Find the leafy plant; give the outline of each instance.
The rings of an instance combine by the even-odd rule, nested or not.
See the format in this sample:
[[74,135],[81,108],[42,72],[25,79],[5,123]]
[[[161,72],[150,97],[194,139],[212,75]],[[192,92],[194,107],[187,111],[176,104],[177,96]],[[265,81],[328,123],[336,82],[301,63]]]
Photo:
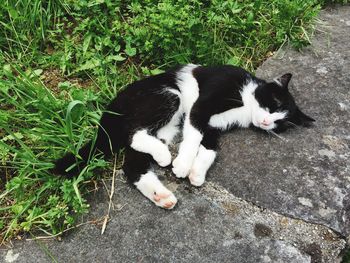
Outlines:
[[[72,145],[81,145],[85,136],[92,136],[90,127],[96,126],[101,111],[93,105],[89,93],[79,94],[74,90],[66,95],[70,96],[71,102],[66,106],[67,102],[62,99],[61,95],[56,96],[41,83],[38,77],[30,72],[24,72],[18,68],[13,68],[11,72],[7,70],[5,79],[0,80],[0,105],[2,105],[0,112],[0,126],[6,135],[0,141],[0,147],[5,154],[2,158],[2,165],[6,167],[16,167],[13,178],[7,182],[4,191],[1,195],[0,202],[2,223],[6,228],[2,229],[4,238],[21,230],[29,231],[40,228],[44,231],[48,229],[55,234],[74,222],[74,214],[80,214],[86,211],[88,206],[80,193],[79,186],[83,180],[88,178],[92,174],[88,172],[73,180],[65,180],[52,176],[50,170],[52,166],[51,160],[56,158],[66,150],[77,151]],[[89,167],[105,166],[100,160]],[[81,132],[77,135],[76,131],[78,127],[86,127]],[[86,111],[82,110],[83,107],[91,110]],[[67,113],[63,112],[66,107]]]

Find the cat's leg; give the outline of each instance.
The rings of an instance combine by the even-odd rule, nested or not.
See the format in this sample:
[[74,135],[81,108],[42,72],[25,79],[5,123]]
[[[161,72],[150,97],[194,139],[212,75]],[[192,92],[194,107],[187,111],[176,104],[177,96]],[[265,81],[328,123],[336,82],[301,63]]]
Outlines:
[[194,160],[198,152],[199,146],[203,137],[202,133],[196,127],[191,124],[189,116],[185,116],[183,131],[183,139],[179,147],[178,156],[174,160],[172,164],[173,166],[172,170],[176,177],[180,178],[184,178],[188,175],[191,168]]
[[128,179],[130,183],[134,184],[139,191],[157,206],[167,209],[171,209],[177,204],[177,200],[174,194],[161,183],[156,174],[152,171],[150,166],[152,157],[148,154],[136,151],[128,146],[125,150],[125,158],[123,168],[125,175]]
[[213,163],[216,157],[216,152],[218,141],[219,131],[214,129],[209,128],[205,131],[204,136],[197,155],[193,163],[192,167],[190,171],[189,179],[191,184],[195,186],[200,186],[204,183],[207,172]]
[[171,209],[177,204],[177,199],[173,193],[164,186],[153,171],[150,170],[146,173],[141,175],[139,181],[135,182],[134,184],[139,191],[156,205],[166,209]]
[[134,150],[145,153],[150,154],[153,158],[160,166],[164,167],[170,165],[171,161],[171,154],[169,150],[167,145],[166,145],[160,140],[154,136],[148,134],[147,130],[146,129],[142,129],[138,131],[132,136],[131,146]]

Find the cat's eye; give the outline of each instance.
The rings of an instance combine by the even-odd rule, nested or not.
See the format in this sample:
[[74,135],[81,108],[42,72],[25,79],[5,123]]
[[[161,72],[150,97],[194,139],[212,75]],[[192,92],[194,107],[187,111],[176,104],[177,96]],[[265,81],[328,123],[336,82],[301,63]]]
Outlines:
[[279,108],[282,106],[282,103],[279,99],[275,98],[274,99],[274,100],[278,109]]

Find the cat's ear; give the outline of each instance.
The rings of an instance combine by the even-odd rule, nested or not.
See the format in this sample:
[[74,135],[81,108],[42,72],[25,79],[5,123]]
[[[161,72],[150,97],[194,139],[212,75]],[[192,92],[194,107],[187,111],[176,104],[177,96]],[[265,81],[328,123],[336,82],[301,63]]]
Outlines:
[[292,79],[292,75],[291,73],[287,73],[283,75],[275,79],[274,79],[277,84],[284,88],[288,88],[288,84],[289,84],[291,77]]
[[296,115],[296,119],[298,123],[295,124],[299,125],[306,126],[306,127],[311,125],[312,122],[316,122],[314,121],[316,120],[310,117],[304,113],[298,108],[297,107]]

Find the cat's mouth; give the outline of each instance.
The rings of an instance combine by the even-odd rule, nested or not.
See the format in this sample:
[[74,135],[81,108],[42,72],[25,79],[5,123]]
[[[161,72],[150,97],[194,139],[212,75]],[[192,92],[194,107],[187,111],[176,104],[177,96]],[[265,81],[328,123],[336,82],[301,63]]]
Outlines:
[[261,129],[268,131],[270,131],[274,129],[278,126],[278,122],[279,122],[285,119],[287,115],[287,112],[273,112],[275,113],[266,114],[263,116],[259,118],[253,118],[253,125]]
[[277,125],[273,122],[274,123],[266,124],[264,123],[260,123],[259,128],[264,129],[262,130],[267,130],[267,131],[275,129]]
[[273,121],[266,117],[261,120],[256,120],[256,119],[252,121],[253,125],[258,128],[269,131],[270,130],[272,130],[277,127],[277,124]]
[[254,121],[252,122],[255,127],[265,130],[269,131],[270,130],[274,130],[272,129],[276,128],[277,125],[273,122],[274,123],[268,123],[256,121]]

